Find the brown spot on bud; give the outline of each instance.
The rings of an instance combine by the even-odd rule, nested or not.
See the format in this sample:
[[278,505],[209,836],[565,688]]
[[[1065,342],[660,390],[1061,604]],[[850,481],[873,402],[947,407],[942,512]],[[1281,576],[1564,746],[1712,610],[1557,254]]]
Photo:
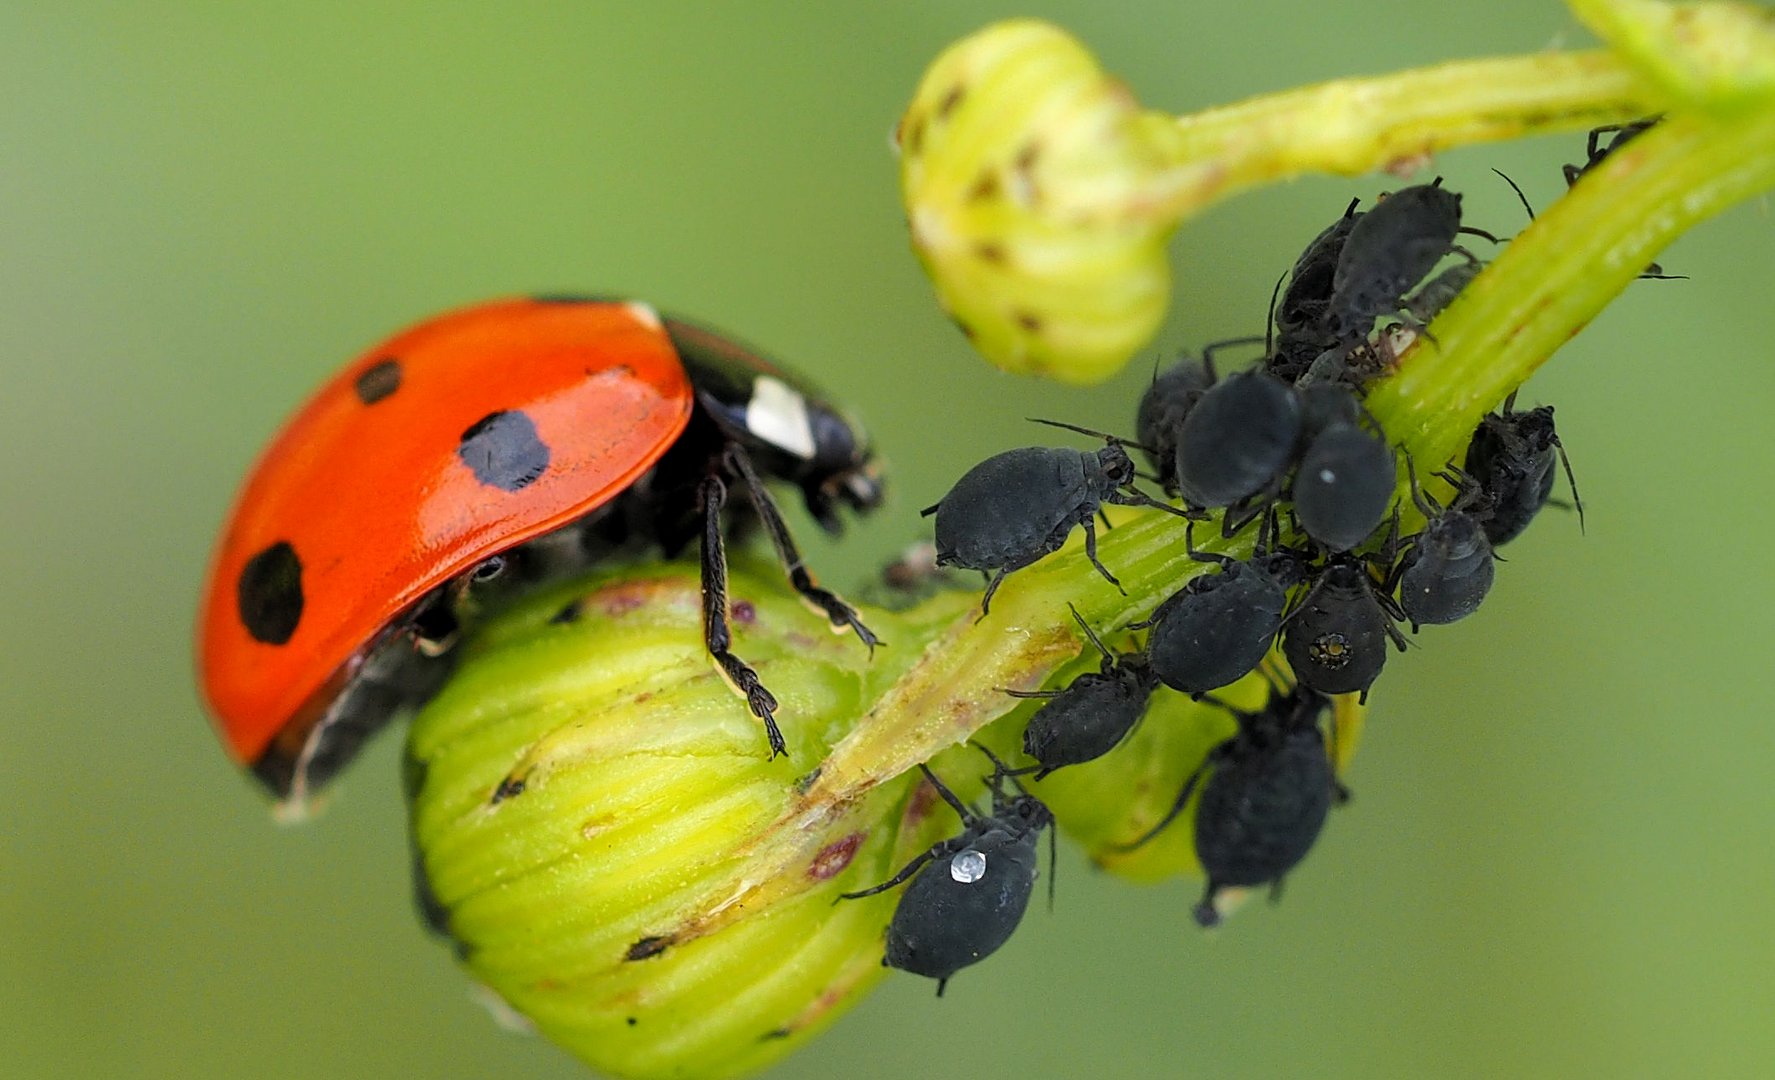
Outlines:
[[828,845],[816,854],[808,869],[808,876],[817,881],[829,880],[847,867],[853,859],[865,835],[861,832],[854,832]]
[[1005,248],[998,244],[989,242],[983,242],[976,245],[975,250],[976,256],[987,263],[995,265],[1002,265],[1009,261]]
[[958,106],[965,96],[966,91],[963,85],[957,84],[949,89],[939,103],[936,109],[936,116],[940,119],[946,119],[953,110]]
[[906,152],[915,156],[921,154],[925,127],[925,121],[922,115],[912,121],[905,131],[902,144]]
[[639,940],[629,947],[625,955],[625,961],[637,961],[651,958],[660,955],[673,943],[669,937],[659,936],[648,936]]
[[736,600],[730,606],[730,613],[733,620],[742,625],[753,625],[757,619],[757,612],[754,604],[745,600]]

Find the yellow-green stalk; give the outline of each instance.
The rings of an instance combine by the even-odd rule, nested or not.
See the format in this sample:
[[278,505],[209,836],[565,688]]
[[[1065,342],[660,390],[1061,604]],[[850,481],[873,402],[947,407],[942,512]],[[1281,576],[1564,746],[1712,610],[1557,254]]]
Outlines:
[[1379,169],[1408,172],[1450,146],[1590,127],[1690,108],[1718,115],[1760,111],[1775,84],[1775,40],[1766,8],[1730,3],[1675,5],[1648,0],[1573,0],[1574,11],[1615,48],[1452,62],[1390,75],[1336,80],[1177,117],[1144,108],[1075,38],[1049,24],[1027,18],[994,24],[950,46],[927,70],[897,131],[902,195],[914,250],[934,282],[938,301],[987,360],[1005,369],[1086,384],[1111,376],[1148,341],[1161,322],[1171,293],[1165,243],[1178,225],[1211,204],[1251,187],[1311,172],[1352,175]]

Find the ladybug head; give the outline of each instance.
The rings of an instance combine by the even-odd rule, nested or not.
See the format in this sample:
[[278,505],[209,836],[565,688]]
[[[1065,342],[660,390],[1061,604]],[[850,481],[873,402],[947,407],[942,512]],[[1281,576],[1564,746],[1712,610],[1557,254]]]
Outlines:
[[837,534],[843,528],[837,512],[842,504],[860,512],[873,510],[883,501],[884,487],[881,471],[860,425],[838,412],[822,404],[809,402],[808,418],[815,451],[802,484],[806,504],[811,514],[830,533]]

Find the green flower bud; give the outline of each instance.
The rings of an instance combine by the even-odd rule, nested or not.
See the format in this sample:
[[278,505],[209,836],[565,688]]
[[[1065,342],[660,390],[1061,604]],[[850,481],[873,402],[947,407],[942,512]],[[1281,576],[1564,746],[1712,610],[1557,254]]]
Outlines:
[[1161,206],[1167,185],[1174,182],[1167,151],[1176,140],[1169,117],[1145,112],[1076,40],[1051,25],[1030,19],[996,24],[951,46],[928,69],[898,129],[901,178],[914,249],[935,281],[942,306],[988,358],[1006,370],[1047,374],[1067,382],[1090,383],[1109,377],[1157,329],[1167,305],[1170,274],[1163,247],[1178,218]]
[[[733,1076],[757,1070],[820,1030],[881,976],[882,939],[892,902],[833,903],[838,893],[874,885],[955,826],[922,803],[909,813],[910,779],[885,784],[824,816],[811,834],[776,828],[831,745],[919,655],[919,646],[972,598],[950,596],[906,616],[870,609],[864,617],[891,644],[872,659],[850,639],[830,635],[797,604],[774,573],[761,581],[736,565],[730,582],[738,644],[778,697],[790,758],[771,761],[761,727],[716,673],[702,643],[698,574],[684,566],[641,566],[598,575],[534,597],[489,623],[467,646],[460,671],[413,723],[408,747],[412,829],[426,904],[472,974],[555,1041],[600,1070],[622,1076]],[[759,871],[785,849],[797,862],[782,874]]]

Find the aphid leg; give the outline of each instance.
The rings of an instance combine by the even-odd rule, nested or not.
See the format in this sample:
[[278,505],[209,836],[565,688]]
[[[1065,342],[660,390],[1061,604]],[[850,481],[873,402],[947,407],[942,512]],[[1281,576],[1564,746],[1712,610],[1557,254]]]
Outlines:
[[1090,562],[1108,582],[1116,587],[1125,596],[1127,591],[1120,584],[1118,580],[1100,561],[1097,554],[1095,523],[1091,518],[1087,517],[1082,523],[1085,539],[1085,551]]
[[727,622],[726,563],[720,515],[726,500],[726,486],[719,476],[712,472],[701,483],[699,493],[704,519],[704,530],[701,549],[701,591],[705,645],[720,674],[733,690],[745,698],[751,711],[763,721],[773,758],[786,753],[786,744],[773,716],[778,702],[751,667],[730,652],[731,635]]
[[892,889],[907,880],[918,870],[935,858],[944,845],[939,844],[917,856],[890,879],[873,887],[853,892],[843,893],[836,897],[834,903],[839,900],[863,898]]
[[937,792],[957,813],[964,825],[971,826],[977,822],[978,818],[974,811],[963,802],[930,770],[927,764],[921,763],[918,766],[927,781]]
[[1406,456],[1410,491],[1414,504],[1427,519],[1432,519],[1441,515],[1444,507],[1422,490],[1415,469],[1415,462],[1408,452]]
[[1280,903],[1283,896],[1285,878],[1279,877],[1271,883],[1268,892],[1268,900],[1271,905],[1276,905]]
[[749,456],[739,444],[730,442],[723,455],[723,466],[742,482],[787,575],[793,588],[810,609],[826,618],[831,628],[837,632],[851,631],[872,651],[880,641],[861,621],[856,611],[833,593],[815,584],[772,497],[754,470]]
[[1022,691],[1005,688],[996,688],[1002,693],[1020,699],[1047,699],[1059,696],[1065,691],[1057,689],[1049,689],[1030,691]]
[[[1238,561],[1226,555],[1198,550],[1193,543],[1193,520],[1186,525],[1186,551],[1193,560],[1226,566],[1230,566]],[[1262,547],[1262,538],[1260,533],[1259,547]]]
[[1172,806],[1157,824],[1131,842],[1124,844],[1108,845],[1109,849],[1116,852],[1131,852],[1149,842],[1173,822],[1184,810],[1202,777],[1217,756],[1212,750],[1207,758],[1189,777]]
[[1203,897],[1192,910],[1192,915],[1199,926],[1203,928],[1211,928],[1219,925],[1221,917],[1215,904],[1215,898],[1221,890],[1221,885],[1210,877],[1204,891]]
[[936,991],[936,996],[942,999],[949,977],[943,977],[938,979]]

